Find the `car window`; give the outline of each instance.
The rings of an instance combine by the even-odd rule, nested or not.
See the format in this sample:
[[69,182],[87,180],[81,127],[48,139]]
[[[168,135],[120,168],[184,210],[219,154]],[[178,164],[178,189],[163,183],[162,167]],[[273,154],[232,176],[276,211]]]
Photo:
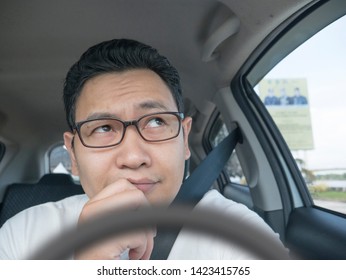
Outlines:
[[[246,181],[239,161],[237,155],[235,151],[233,151],[232,155],[226,164],[224,170],[225,174],[227,174],[227,181],[234,183],[240,184],[246,186]],[[211,131],[209,137],[209,143],[211,148],[215,148],[229,133],[229,132],[221,116],[219,116],[212,126]]]
[[71,163],[69,155],[66,149],[63,144],[58,144],[54,146],[53,146],[48,153],[49,161],[49,172],[52,173],[60,173],[71,174]]
[[344,124],[346,117],[345,67],[346,63],[346,38],[343,33],[346,28],[346,18],[345,16],[322,30],[294,51],[272,69],[259,83],[255,89],[271,115],[286,141],[301,171],[315,204],[315,205],[343,213],[346,213],[346,131]]

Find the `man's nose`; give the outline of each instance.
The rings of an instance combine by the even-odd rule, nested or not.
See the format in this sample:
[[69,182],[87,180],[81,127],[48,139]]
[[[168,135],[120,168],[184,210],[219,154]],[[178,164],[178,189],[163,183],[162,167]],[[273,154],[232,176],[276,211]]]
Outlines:
[[151,163],[151,159],[150,154],[148,148],[148,143],[142,138],[137,129],[135,125],[129,125],[126,129],[122,142],[118,145],[117,149],[118,151],[116,159],[117,166],[120,168],[127,168],[136,169],[144,165],[149,166]]

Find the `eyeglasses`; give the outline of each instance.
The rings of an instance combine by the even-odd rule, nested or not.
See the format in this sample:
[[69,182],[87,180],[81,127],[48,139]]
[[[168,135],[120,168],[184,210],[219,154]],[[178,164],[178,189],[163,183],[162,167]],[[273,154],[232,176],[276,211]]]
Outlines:
[[90,148],[104,148],[119,145],[123,139],[127,128],[133,124],[136,128],[140,136],[145,140],[149,142],[159,142],[172,139],[178,136],[181,128],[181,122],[184,118],[184,114],[177,112],[165,112],[161,113],[154,113],[145,115],[136,120],[128,121],[124,121],[114,118],[105,118],[93,119],[80,122],[74,126],[83,145]]

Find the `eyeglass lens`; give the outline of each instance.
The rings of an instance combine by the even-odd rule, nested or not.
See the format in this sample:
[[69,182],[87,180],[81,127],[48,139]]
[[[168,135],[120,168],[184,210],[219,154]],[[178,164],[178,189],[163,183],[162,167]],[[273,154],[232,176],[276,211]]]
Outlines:
[[102,119],[92,120],[82,123],[79,129],[79,133],[82,141],[86,146],[95,147],[100,147],[116,145],[120,143],[123,138],[127,126],[134,125],[136,126],[139,133],[142,137],[145,140],[154,142],[167,140],[175,137],[179,134],[180,126],[180,119],[178,115],[173,113],[159,113],[144,116],[138,120],[131,122],[125,122],[115,119]]

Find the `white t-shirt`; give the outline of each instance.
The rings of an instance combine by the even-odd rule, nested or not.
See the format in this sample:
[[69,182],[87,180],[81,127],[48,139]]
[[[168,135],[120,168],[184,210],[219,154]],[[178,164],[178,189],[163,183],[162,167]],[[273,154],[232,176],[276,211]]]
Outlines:
[[[76,227],[80,212],[89,198],[85,195],[77,195],[55,202],[51,202],[32,207],[21,212],[6,222],[0,230],[0,259],[26,259],[34,253],[51,238],[60,234],[69,227]],[[189,231],[183,229],[178,236],[167,259],[251,259],[255,259],[256,257],[242,248],[213,236]],[[225,198],[217,190],[212,190],[207,193],[197,205],[195,209],[208,207],[212,209],[218,209],[226,214],[231,213],[254,224],[259,227],[264,228],[270,234],[280,242],[278,235],[274,233],[268,225],[254,212],[250,210],[245,206]]]
[[[186,229],[182,229],[177,238],[169,254],[168,259],[177,260],[209,260],[243,260],[258,259],[258,256],[234,243],[222,239],[216,236],[193,232]],[[206,193],[206,194],[196,206],[195,209],[209,209],[220,212],[227,216],[230,215],[239,219],[252,225],[257,229],[268,234],[268,236],[272,236],[273,244],[282,250],[284,256],[287,251],[287,258],[288,256],[288,250],[285,249],[278,235],[264,221],[259,215],[242,204],[233,201],[224,197],[217,190],[212,190]],[[254,234],[254,238],[256,238],[255,233]]]

